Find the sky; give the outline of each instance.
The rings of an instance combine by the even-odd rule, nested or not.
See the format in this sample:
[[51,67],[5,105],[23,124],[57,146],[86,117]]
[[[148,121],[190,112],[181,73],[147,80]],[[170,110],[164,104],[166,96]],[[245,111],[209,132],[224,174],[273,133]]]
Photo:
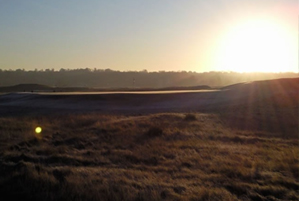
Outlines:
[[229,71],[248,72],[252,71],[279,72],[298,72],[298,0],[292,0],[183,0],[153,0],[149,1],[133,0],[111,0],[107,1],[99,0],[50,0],[0,0],[0,69],[21,69],[30,70],[53,69],[58,70],[62,68],[68,69],[85,68],[109,69],[123,71],[140,71],[145,69],[149,71],[194,71],[198,72],[217,71]]

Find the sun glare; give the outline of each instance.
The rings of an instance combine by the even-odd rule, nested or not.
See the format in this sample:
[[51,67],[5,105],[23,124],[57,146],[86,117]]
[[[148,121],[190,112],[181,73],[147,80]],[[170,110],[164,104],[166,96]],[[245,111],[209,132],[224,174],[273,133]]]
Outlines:
[[297,65],[297,39],[282,25],[273,21],[262,19],[257,19],[255,20],[251,20],[236,26],[221,38],[220,46],[219,43],[217,49],[214,59],[216,69],[220,71],[252,72],[298,72]]

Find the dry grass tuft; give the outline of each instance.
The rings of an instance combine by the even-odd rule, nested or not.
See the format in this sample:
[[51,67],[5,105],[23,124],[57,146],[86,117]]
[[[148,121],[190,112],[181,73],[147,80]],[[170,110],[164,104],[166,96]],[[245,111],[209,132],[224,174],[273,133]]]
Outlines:
[[146,133],[146,136],[151,138],[156,137],[161,137],[163,134],[163,130],[161,128],[157,127],[153,126],[155,127],[150,127]]
[[189,121],[196,121],[197,119],[196,115],[194,114],[186,114],[184,118],[184,120]]

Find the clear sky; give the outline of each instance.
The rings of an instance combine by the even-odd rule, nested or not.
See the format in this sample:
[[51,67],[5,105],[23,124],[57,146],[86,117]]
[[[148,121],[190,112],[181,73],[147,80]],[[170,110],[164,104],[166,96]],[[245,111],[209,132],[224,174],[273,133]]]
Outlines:
[[164,71],[237,71],[241,72],[256,71],[289,71],[298,72],[298,0],[166,0],[152,0],[148,1],[136,0],[85,0],[0,0],[0,69],[33,69],[88,68],[109,69],[124,71],[133,70]]

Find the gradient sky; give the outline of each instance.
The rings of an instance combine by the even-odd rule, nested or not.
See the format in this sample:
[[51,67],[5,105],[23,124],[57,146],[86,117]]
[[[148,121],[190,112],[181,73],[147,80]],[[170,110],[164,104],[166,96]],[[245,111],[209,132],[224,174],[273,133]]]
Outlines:
[[277,71],[298,71],[298,0],[208,0],[152,0],[148,1],[134,0],[111,0],[107,1],[99,0],[50,0],[0,0],[0,69],[33,69],[88,68],[109,69],[124,71],[133,70],[164,71],[194,71],[198,72],[220,70],[236,70],[228,67],[220,68],[213,64],[214,59],[220,57],[218,48],[223,44],[224,36],[240,24],[254,18],[266,18],[283,29],[288,37],[293,49],[287,59],[291,61]]

